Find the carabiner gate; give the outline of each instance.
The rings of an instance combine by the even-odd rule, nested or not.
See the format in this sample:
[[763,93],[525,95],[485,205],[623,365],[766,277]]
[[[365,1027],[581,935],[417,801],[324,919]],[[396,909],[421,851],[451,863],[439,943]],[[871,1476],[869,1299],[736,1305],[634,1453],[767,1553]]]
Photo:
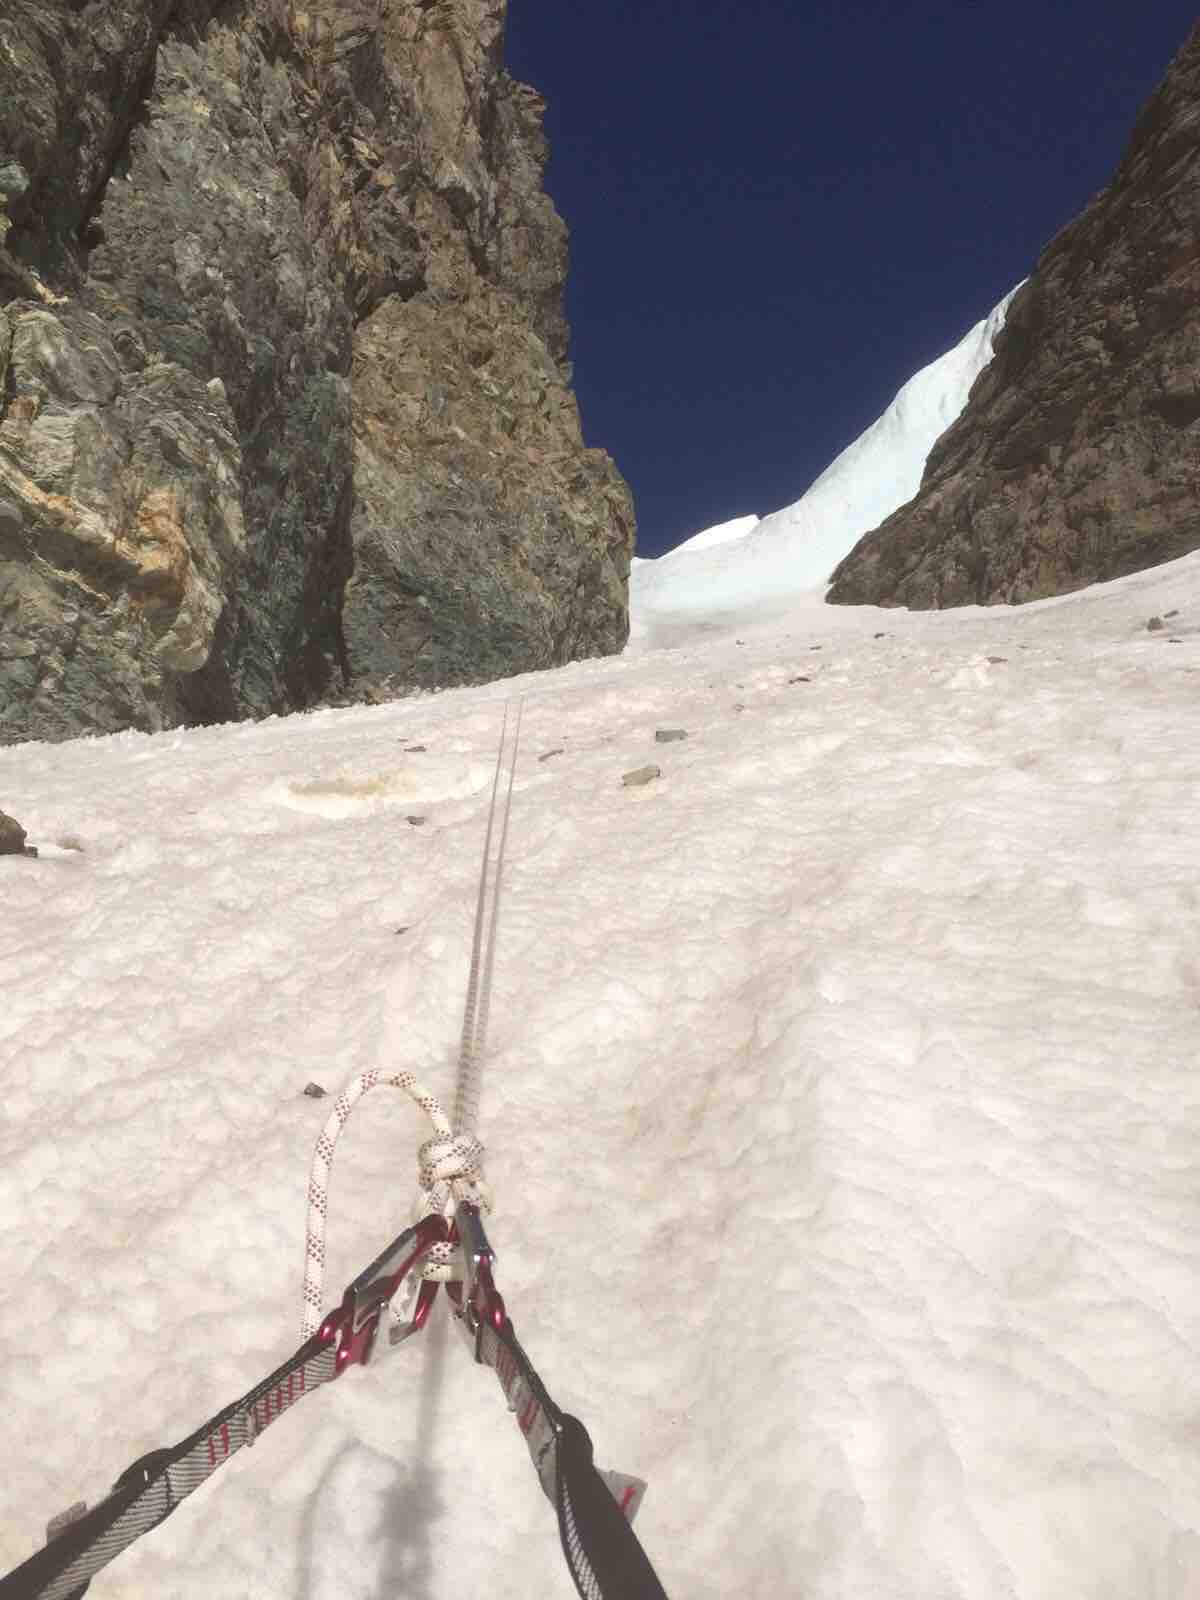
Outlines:
[[503,1300],[494,1284],[493,1269],[496,1258],[485,1233],[479,1208],[473,1202],[462,1201],[455,1210],[455,1227],[461,1247],[463,1266],[463,1282],[459,1313],[476,1342],[476,1360],[481,1329],[486,1325],[498,1332],[503,1329],[508,1317]]
[[[436,1243],[447,1241],[451,1227],[445,1218],[434,1213],[398,1235],[375,1260],[347,1286],[340,1307],[323,1320],[317,1336],[325,1344],[337,1339],[334,1377],[338,1377],[350,1364],[367,1364],[372,1355],[381,1314],[407,1276]],[[411,1321],[403,1330],[393,1332],[390,1342],[394,1344],[420,1330],[426,1323],[438,1284],[422,1282]]]

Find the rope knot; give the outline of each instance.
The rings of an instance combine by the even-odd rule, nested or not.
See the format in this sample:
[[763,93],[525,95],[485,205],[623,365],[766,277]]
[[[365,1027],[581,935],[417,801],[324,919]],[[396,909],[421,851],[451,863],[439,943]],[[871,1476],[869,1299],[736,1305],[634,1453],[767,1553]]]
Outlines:
[[420,1195],[418,1203],[419,1216],[434,1213],[450,1216],[460,1199],[468,1199],[486,1214],[492,1210],[491,1194],[483,1175],[484,1146],[473,1133],[464,1132],[458,1134],[436,1135],[423,1142],[418,1152]]
[[[322,1309],[328,1186],[335,1146],[351,1110],[364,1094],[380,1084],[402,1088],[428,1116],[436,1132],[420,1146],[418,1154],[419,1193],[416,1206],[417,1218],[433,1214],[451,1217],[460,1200],[470,1201],[486,1214],[492,1210],[492,1197],[483,1175],[484,1145],[469,1131],[456,1135],[437,1099],[407,1070],[386,1076],[376,1071],[367,1072],[347,1085],[335,1100],[333,1110],[316,1144],[310,1175],[302,1324],[302,1337],[308,1339],[318,1328]],[[418,1279],[452,1282],[462,1277],[461,1249],[447,1243],[435,1245],[425,1258]],[[398,1322],[404,1320],[394,1303],[391,1316]]]

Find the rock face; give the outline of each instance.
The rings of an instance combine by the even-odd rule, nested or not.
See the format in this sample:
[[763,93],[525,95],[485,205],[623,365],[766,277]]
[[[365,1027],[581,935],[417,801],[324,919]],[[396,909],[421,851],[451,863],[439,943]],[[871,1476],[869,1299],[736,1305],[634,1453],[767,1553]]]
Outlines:
[[628,491],[606,454],[584,448],[565,355],[565,229],[543,191],[542,101],[501,69],[504,0],[94,0],[9,0],[0,19],[0,741],[231,719],[418,686],[476,680],[621,648],[627,633],[627,576],[635,529]]
[[16,820],[0,810],[0,855],[7,854],[23,855],[26,851],[25,841],[27,836],[26,831]]
[[1200,62],[1200,33],[1195,29],[1138,121],[1128,151],[1112,183],[1047,247],[1033,275],[1012,302],[991,363],[976,382],[965,410],[934,447],[917,496],[861,541],[834,571],[830,601],[930,608],[971,603],[1018,602],[1071,590],[1172,559],[1200,546]]

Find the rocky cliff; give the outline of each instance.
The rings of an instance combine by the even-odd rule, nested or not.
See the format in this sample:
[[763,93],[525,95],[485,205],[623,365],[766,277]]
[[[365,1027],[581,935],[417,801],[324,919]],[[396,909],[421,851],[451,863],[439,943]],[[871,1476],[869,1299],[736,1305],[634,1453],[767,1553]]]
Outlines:
[[829,600],[927,608],[973,603],[1018,602],[1066,591],[1172,559],[1200,545],[1200,27],[1195,29],[1144,110],[1114,181],[1045,250],[1032,277],[1013,300],[991,364],[977,380],[963,413],[934,446],[917,496],[859,542],[835,570]]
[[627,629],[626,583],[635,529],[628,490],[606,454],[584,448],[566,360],[564,227],[542,189],[541,99],[502,71],[503,0],[7,0],[0,20],[0,741],[230,719],[411,687],[477,680],[621,648]]

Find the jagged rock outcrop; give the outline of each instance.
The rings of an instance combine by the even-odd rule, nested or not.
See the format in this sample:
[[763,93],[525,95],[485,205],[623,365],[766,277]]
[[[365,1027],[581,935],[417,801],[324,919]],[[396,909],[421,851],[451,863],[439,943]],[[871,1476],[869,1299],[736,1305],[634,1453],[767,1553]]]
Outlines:
[[916,497],[858,543],[834,571],[830,601],[930,608],[971,603],[1019,602],[1066,591],[1167,561],[1200,545],[1200,55],[1200,27],[1195,29],[1137,122],[1128,150],[1111,184],[1045,249],[1034,274],[1012,302],[991,363],[976,382],[964,412],[936,444]]
[[236,718],[408,687],[479,679],[620,648],[627,632],[626,581],[635,530],[628,491],[606,454],[583,447],[566,358],[565,229],[542,190],[541,100],[502,71],[503,0],[127,0],[11,0],[0,20],[0,740]]

